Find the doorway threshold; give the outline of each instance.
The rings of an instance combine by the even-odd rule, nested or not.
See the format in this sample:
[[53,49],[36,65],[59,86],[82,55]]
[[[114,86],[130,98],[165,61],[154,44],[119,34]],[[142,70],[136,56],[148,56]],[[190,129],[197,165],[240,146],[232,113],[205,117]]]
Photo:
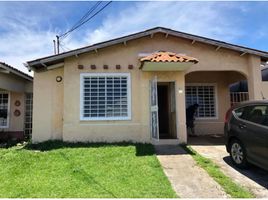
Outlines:
[[152,144],[155,145],[178,145],[179,143],[179,139],[160,139],[158,140],[152,140]]

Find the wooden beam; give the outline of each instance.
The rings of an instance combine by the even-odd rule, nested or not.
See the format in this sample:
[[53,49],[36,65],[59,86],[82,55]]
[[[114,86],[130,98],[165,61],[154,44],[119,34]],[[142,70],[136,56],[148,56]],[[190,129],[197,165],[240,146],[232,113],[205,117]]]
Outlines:
[[127,41],[126,40],[123,42],[124,46],[127,46]]
[[167,33],[166,32],[165,38],[168,38],[169,34]]
[[222,46],[218,46],[215,50],[216,51],[218,51],[221,47]]
[[150,34],[150,38],[153,38],[154,34],[152,34],[154,33]]
[[93,50],[97,53],[98,53],[98,50],[96,49]]
[[53,65],[47,66],[47,69],[50,70],[57,68],[63,67],[64,65],[63,61],[62,63],[58,63]]
[[240,54],[241,57],[245,55],[247,53],[245,52],[244,52]]
[[194,40],[193,39],[191,43],[192,45],[197,41]]
[[41,65],[45,67],[47,67],[47,65],[46,65],[42,62],[40,62]]

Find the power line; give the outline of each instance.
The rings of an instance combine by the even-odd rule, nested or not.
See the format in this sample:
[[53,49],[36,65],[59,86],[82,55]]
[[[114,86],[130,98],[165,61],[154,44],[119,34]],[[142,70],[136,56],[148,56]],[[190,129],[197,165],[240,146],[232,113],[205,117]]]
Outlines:
[[75,29],[75,27],[79,26],[94,10],[103,2],[99,1],[93,5],[89,10],[89,11],[86,12],[82,18],[73,25],[71,29],[59,36],[59,37],[63,39],[64,38],[71,32]]
[[59,36],[61,38],[72,32],[80,27],[86,23],[93,18],[103,10],[111,3],[113,2],[111,1],[110,1],[106,4],[96,12],[90,17],[86,19],[86,17],[87,17],[98,7],[100,3],[98,4],[99,3],[94,4],[96,5],[92,7],[93,8],[89,10],[92,10],[87,12],[81,20],[78,21],[81,23],[75,23],[78,24],[65,33]]
[[[59,49],[60,45],[60,38],[61,40],[64,39],[69,34],[83,25],[93,18],[102,11],[110,4],[113,2],[111,1],[110,1],[101,8],[91,16],[89,15],[95,11],[96,9],[101,3],[101,1],[99,1],[76,23],[70,30],[61,35],[60,36],[56,35],[56,43],[57,49],[56,47],[57,52],[55,53],[59,54],[60,53]],[[63,49],[62,45],[61,48]]]

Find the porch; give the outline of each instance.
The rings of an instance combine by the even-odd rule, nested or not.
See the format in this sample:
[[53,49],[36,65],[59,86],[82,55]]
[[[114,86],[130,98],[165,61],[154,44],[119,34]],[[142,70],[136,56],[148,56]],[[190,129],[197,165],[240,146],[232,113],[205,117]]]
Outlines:
[[[225,68],[209,66],[201,69],[197,59],[183,55],[187,58],[193,61],[184,63],[182,58],[178,58],[182,55],[161,52],[153,54],[141,59],[142,63],[141,68],[151,81],[150,93],[151,97],[150,103],[151,107],[151,134],[153,142],[157,144],[176,143],[187,143],[188,133],[186,126],[186,108],[194,104],[199,105],[195,118],[195,125],[196,135],[202,136],[205,135],[223,135],[224,131],[224,120],[226,112],[233,104],[250,99],[260,99],[260,95],[258,91],[259,78],[258,69],[244,68],[242,66],[238,69],[234,66],[229,66]],[[248,83],[247,91],[232,91],[232,85],[243,81]],[[255,65],[253,58],[249,58],[249,63]]]

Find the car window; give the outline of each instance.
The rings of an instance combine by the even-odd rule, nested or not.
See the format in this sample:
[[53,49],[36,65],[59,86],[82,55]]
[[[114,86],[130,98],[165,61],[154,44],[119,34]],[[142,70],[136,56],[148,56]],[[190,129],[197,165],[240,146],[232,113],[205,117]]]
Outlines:
[[254,106],[248,106],[241,108],[235,110],[236,115],[240,118],[254,123],[263,125],[268,126],[268,106],[266,105],[256,105]]
[[239,118],[242,118],[243,113],[245,109],[245,107],[241,107],[243,108],[239,108],[235,110],[234,111],[235,115]]

